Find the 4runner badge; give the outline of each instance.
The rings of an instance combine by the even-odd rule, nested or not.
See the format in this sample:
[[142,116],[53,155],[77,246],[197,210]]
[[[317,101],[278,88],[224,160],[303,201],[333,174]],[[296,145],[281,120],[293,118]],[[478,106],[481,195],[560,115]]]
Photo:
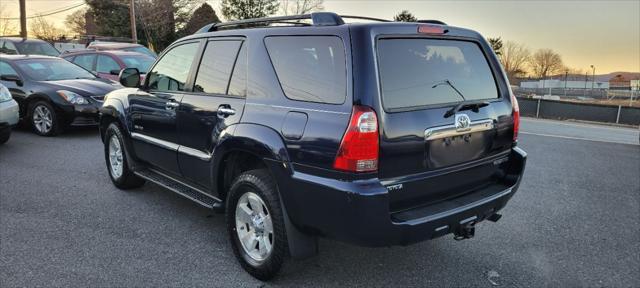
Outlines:
[[455,125],[456,131],[461,132],[466,131],[470,129],[470,118],[465,114],[455,114]]

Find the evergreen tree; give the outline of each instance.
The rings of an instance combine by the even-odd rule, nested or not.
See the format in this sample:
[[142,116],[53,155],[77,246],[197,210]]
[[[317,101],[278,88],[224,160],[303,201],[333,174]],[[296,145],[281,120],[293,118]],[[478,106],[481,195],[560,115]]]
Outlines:
[[264,17],[275,14],[279,8],[279,4],[278,0],[223,0],[221,4],[222,9],[222,14],[227,21],[232,20],[238,20]]
[[398,14],[394,16],[394,21],[399,22],[417,22],[418,20],[416,17],[407,10],[403,10]]

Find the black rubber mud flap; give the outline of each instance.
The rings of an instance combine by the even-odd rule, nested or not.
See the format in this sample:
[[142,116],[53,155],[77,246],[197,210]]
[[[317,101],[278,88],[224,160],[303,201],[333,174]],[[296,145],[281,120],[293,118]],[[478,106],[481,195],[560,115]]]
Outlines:
[[288,244],[290,255],[293,259],[300,260],[309,258],[314,256],[318,254],[318,242],[317,237],[311,236],[304,233],[298,230],[291,222],[287,213],[285,205],[282,205],[282,207]]

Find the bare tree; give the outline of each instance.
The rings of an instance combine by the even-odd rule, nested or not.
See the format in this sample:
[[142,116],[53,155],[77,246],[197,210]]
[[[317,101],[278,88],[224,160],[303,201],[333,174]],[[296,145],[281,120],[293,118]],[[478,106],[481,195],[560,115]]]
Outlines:
[[515,83],[516,78],[524,76],[526,73],[526,67],[529,61],[531,55],[529,49],[525,46],[519,43],[511,41],[506,41],[502,46],[500,50],[499,58],[502,65],[511,83]]
[[52,42],[58,39],[64,35],[64,31],[55,26],[53,23],[49,22],[42,16],[38,16],[31,19],[30,22],[29,28],[31,36],[50,42]]
[[0,36],[11,35],[17,33],[16,30],[16,25],[9,19],[10,15],[4,12],[8,11],[5,6],[6,5],[0,5]]
[[65,22],[69,31],[75,34],[82,35],[86,34],[86,18],[85,18],[87,11],[86,9],[79,9],[74,12],[66,17]]
[[289,15],[297,15],[306,14],[311,12],[322,11],[324,8],[323,4],[323,0],[280,0],[280,7],[282,14],[286,16]]
[[550,49],[540,49],[534,53],[529,62],[533,75],[539,78],[544,78],[550,75],[561,72],[564,67],[561,57],[559,54]]

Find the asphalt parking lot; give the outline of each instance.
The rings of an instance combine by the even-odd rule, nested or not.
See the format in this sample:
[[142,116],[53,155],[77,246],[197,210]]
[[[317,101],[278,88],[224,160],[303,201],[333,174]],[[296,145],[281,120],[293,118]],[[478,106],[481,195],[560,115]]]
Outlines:
[[303,261],[290,261],[275,281],[263,283],[246,274],[237,263],[228,244],[223,215],[217,215],[153,184],[127,192],[117,190],[111,183],[106,172],[101,143],[95,129],[75,130],[55,138],[42,138],[24,130],[15,131],[8,143],[0,147],[0,287],[31,286],[217,286],[228,287],[291,286],[421,286],[461,286],[640,287],[640,148],[637,129],[529,119],[523,119],[520,146],[529,153],[528,165],[519,191],[502,213],[504,217],[498,223],[479,223],[474,239],[457,242],[450,236],[406,247],[378,248],[362,248],[327,240],[320,241],[320,255]]

